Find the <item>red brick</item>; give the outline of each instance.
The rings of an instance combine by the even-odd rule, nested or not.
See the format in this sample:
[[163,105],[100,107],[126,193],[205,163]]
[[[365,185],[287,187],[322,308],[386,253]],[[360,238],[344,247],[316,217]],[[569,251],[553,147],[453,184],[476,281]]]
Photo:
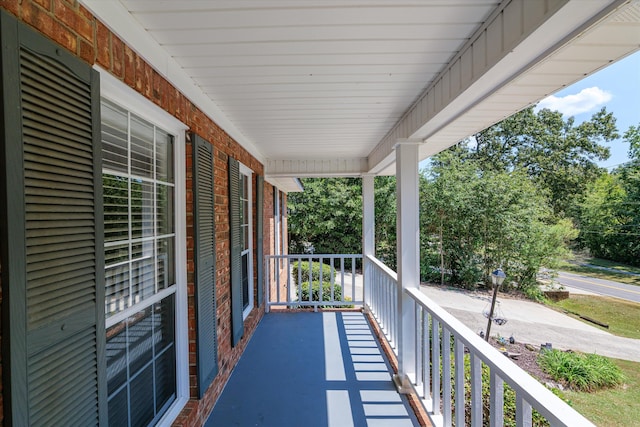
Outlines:
[[78,8],[78,11],[80,15],[87,19],[91,21],[95,21],[95,19],[91,12],[82,5],[80,4]]
[[82,16],[67,3],[60,0],[54,0],[54,5],[53,9],[55,17],[66,26],[71,29],[86,40],[93,43],[94,37],[94,31],[92,22]]
[[129,46],[125,45],[124,48],[124,79],[125,83],[131,87],[134,87],[135,83],[135,66],[136,54]]
[[15,16],[19,16],[20,4],[18,0],[3,0],[1,3],[3,9]]
[[91,65],[95,64],[95,53],[94,46],[83,39],[80,38],[78,46],[78,54],[83,60]]
[[96,62],[103,67],[107,69],[111,69],[111,61],[110,57],[111,45],[111,33],[105,25],[98,21],[97,24],[97,53]]
[[52,4],[51,0],[29,0],[37,4],[43,8],[48,11],[51,11],[52,9]]
[[116,77],[120,78],[124,78],[125,60],[125,50],[124,43],[117,36],[113,35],[111,37],[111,48],[112,66],[111,70]]

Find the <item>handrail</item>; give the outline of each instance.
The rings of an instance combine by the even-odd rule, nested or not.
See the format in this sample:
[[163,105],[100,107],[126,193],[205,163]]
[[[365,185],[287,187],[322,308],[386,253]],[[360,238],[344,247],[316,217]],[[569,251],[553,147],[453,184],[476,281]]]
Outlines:
[[[282,306],[289,308],[312,307],[316,310],[320,307],[350,307],[363,304],[363,292],[361,282],[357,282],[355,266],[357,261],[363,258],[361,254],[287,254],[285,255],[266,255],[264,259],[265,266],[264,287],[266,295],[265,311],[269,311],[271,307]],[[317,280],[321,283],[327,283],[329,288],[325,296],[324,285],[321,285],[316,297],[310,284],[304,299],[303,292],[300,286],[303,281],[301,262],[317,263],[321,265],[327,265],[330,270],[328,278],[323,272],[323,268],[319,268],[319,276]],[[297,269],[292,265],[295,261],[299,262]],[[351,262],[350,268],[346,268],[346,262]],[[346,283],[346,279],[350,276],[350,283]]]
[[[421,292],[419,288],[406,288],[401,290],[396,273],[375,257],[367,255],[365,265],[366,305],[398,358],[402,360],[403,346],[396,343],[402,316],[408,312],[414,313],[415,330],[402,339],[415,339],[415,355],[406,359],[415,361],[415,366],[405,367],[409,371],[401,373],[407,375],[412,388],[421,398],[422,404],[435,426],[449,426],[455,421],[456,425],[465,425],[465,393],[455,393],[455,400],[452,396],[452,386],[459,387],[464,383],[464,357],[465,349],[469,351],[471,367],[471,392],[469,413],[472,425],[482,425],[483,410],[482,395],[482,363],[490,370],[490,408],[491,426],[504,424],[503,404],[504,384],[510,385],[516,396],[516,423],[517,427],[531,425],[533,408],[549,421],[552,426],[593,426],[593,424],[555,395],[548,389],[515,364],[453,316]],[[403,307],[404,313],[398,313],[398,299],[403,293],[409,297],[410,307]]]
[[388,275],[391,279],[396,281],[397,283],[397,273],[384,264],[384,263],[375,257],[371,255],[367,255],[367,260],[373,263],[383,272]]
[[444,326],[451,331],[455,331],[456,338],[460,339],[468,349],[472,353],[479,357],[490,369],[493,373],[497,372],[502,379],[519,394],[541,414],[554,425],[558,423],[568,426],[576,425],[585,426],[593,426],[593,424],[555,395],[538,381],[514,363],[505,363],[505,356],[449,313],[425,295],[418,289],[405,289],[404,292],[411,296],[414,301],[426,310]]

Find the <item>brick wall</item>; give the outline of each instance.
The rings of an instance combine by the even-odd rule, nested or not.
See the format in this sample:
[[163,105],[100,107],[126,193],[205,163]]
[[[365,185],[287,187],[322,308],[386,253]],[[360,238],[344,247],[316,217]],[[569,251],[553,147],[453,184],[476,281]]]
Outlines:
[[[195,324],[194,299],[193,196],[191,192],[192,155],[191,145],[187,144],[186,156],[187,168],[186,196],[187,204],[187,281],[188,303],[190,400],[173,425],[179,426],[199,426],[206,420],[216,400],[264,312],[263,306],[254,309],[246,320],[244,337],[235,348],[231,348],[230,277],[230,264],[227,161],[229,155],[255,171],[253,185],[255,203],[256,175],[264,175],[263,165],[227,134],[212,120],[177,89],[172,85],[85,8],[76,1],[58,0],[0,0],[0,7],[91,65],[98,64],[120,80],[175,117],[214,146],[215,174],[214,180],[217,260],[216,285],[219,354],[219,373],[202,400],[197,400]],[[265,182],[264,191],[264,221],[265,227],[264,254],[272,254],[273,218],[273,187]],[[0,406],[3,400],[0,388]],[[254,266],[258,262],[254,253]]]

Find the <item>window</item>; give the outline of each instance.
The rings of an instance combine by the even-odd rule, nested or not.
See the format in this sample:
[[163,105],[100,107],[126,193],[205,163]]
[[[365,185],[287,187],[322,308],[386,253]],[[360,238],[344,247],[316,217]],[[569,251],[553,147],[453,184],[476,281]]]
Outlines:
[[242,295],[243,319],[248,316],[253,307],[254,292],[253,269],[253,245],[252,202],[252,171],[244,165],[240,164],[240,217],[242,248],[241,256],[242,274]]
[[183,357],[179,350],[177,327],[184,323],[177,310],[184,292],[177,279],[180,274],[177,267],[178,226],[176,196],[176,151],[175,136],[151,122],[107,99],[101,102],[105,255],[105,298],[108,413],[110,425],[125,426],[143,426],[156,424],[184,393],[179,384],[180,373],[184,371],[178,364]]

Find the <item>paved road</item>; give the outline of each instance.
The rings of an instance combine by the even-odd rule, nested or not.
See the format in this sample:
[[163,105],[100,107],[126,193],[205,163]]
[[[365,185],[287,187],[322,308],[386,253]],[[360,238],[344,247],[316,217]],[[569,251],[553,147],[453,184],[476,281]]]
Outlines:
[[559,272],[558,276],[555,280],[562,285],[585,290],[602,295],[615,297],[640,303],[640,286],[636,286],[607,280],[583,276],[571,273],[563,272]]

